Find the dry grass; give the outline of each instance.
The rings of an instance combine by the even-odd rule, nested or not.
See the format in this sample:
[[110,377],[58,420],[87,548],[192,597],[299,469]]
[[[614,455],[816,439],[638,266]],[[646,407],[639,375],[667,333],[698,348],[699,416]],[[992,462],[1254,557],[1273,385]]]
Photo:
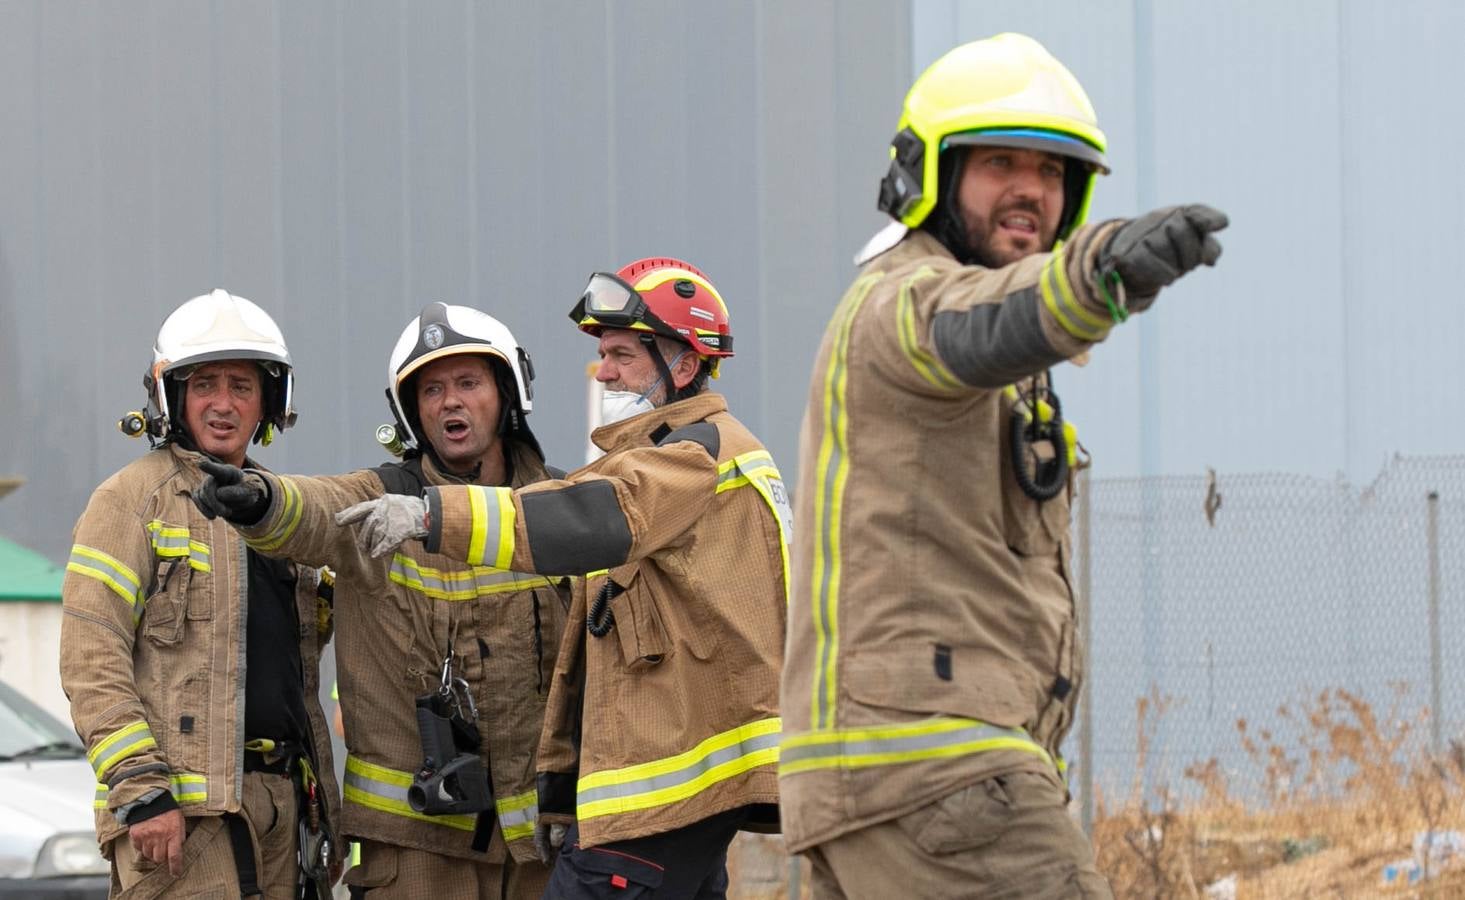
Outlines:
[[[1138,776],[1119,803],[1098,796],[1094,840],[1099,862],[1119,898],[1206,898],[1205,887],[1234,875],[1237,898],[1465,897],[1465,861],[1430,871],[1414,886],[1386,886],[1381,878],[1384,865],[1413,856],[1416,833],[1465,828],[1459,807],[1465,782],[1465,746],[1456,743],[1443,757],[1407,753],[1426,717],[1400,715],[1398,687],[1392,708],[1380,718],[1365,700],[1344,690],[1327,690],[1279,714],[1297,733],[1289,745],[1272,733],[1237,721],[1238,740],[1258,774],[1260,797],[1244,803],[1237,799],[1216,759],[1191,765],[1185,772],[1190,802],[1180,804],[1171,785],[1161,784],[1144,791]],[[1174,701],[1154,693],[1137,701],[1138,772],[1144,772],[1157,726]]]

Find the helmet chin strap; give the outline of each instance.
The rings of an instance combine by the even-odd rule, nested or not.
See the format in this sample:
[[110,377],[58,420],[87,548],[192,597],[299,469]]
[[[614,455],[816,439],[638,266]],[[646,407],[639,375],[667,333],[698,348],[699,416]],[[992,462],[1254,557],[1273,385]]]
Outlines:
[[669,366],[661,354],[656,344],[654,335],[642,333],[637,337],[646,348],[660,373],[665,389],[666,402],[673,402],[678,399],[684,399],[676,395],[681,391],[676,386]]

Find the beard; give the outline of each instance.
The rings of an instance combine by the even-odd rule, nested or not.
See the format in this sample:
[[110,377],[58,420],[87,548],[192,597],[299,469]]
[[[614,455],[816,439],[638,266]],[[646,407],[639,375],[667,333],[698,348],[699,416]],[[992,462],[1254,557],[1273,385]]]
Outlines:
[[1009,243],[999,247],[998,224],[1002,217],[1015,212],[1022,212],[1031,216],[1035,222],[1043,222],[1037,205],[1020,201],[984,217],[975,216],[962,212],[961,219],[964,227],[967,246],[972,259],[977,265],[993,269],[1005,267],[1035,253],[1050,251],[1055,243],[1056,234],[1044,234],[1041,229],[1032,235],[1026,246],[1019,246]]

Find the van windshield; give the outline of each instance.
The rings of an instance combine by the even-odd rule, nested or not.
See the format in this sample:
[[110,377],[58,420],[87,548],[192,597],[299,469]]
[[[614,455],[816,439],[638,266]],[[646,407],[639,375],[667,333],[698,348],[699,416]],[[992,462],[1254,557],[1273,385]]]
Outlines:
[[0,681],[0,759],[45,755],[74,756],[84,752],[74,730],[6,684]]

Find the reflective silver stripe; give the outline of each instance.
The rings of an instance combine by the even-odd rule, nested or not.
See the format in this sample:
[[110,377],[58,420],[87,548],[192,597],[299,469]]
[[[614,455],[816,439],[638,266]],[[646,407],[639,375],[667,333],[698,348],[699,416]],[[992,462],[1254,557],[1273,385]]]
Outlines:
[[505,502],[512,503],[504,494],[503,489],[469,485],[467,489],[469,495],[472,526],[468,563],[482,565],[498,561],[501,551],[502,510],[500,505]]
[[203,571],[211,571],[211,553],[207,544],[192,539],[188,528],[183,526],[170,526],[159,520],[153,520],[146,527],[150,534],[155,555],[161,558],[171,558],[188,556],[191,567]]
[[724,463],[720,466],[716,487],[720,490],[730,483],[743,479],[750,479],[754,476],[767,471],[772,477],[782,478],[770,455],[765,451],[754,451]]
[[577,805],[581,806],[609,799],[620,799],[682,785],[708,773],[717,767],[762,750],[777,748],[780,736],[778,730],[767,733],[753,735],[711,752],[676,770],[640,779],[602,785],[577,791]]
[[[187,553],[189,546],[189,536],[186,530],[181,535],[165,534],[162,529],[149,529],[153,532],[152,543],[155,551],[161,556],[181,556]],[[165,551],[178,551],[176,552],[163,552]]]
[[395,554],[389,570],[390,580],[439,600],[469,600],[486,595],[546,586],[550,582],[543,576],[487,567],[474,567],[471,571],[445,572],[421,566],[402,554]]
[[495,804],[500,828],[506,841],[518,840],[532,836],[538,815],[537,794],[534,790],[526,793],[500,801]]
[[[201,803],[207,801],[208,785],[206,776],[192,773],[174,773],[169,775],[170,782],[169,787],[172,794],[179,803]],[[98,783],[95,790],[93,805],[96,809],[106,808],[109,800],[110,790],[106,784]]]
[[377,780],[357,771],[349,770],[345,773],[344,783],[348,786],[401,805],[410,809],[407,787]]
[[93,768],[98,778],[103,778],[113,765],[121,760],[144,750],[156,747],[156,742],[145,722],[137,722],[122,729],[100,742],[94,750],[90,760]]
[[894,764],[1007,749],[1032,753],[1052,763],[1052,756],[1021,729],[1008,729],[969,719],[939,717],[910,724],[813,732],[789,737],[783,742],[780,752],[780,773],[786,774],[817,768],[853,768]]
[[142,599],[141,584],[136,574],[129,568],[111,556],[96,549],[77,544],[73,548],[67,564],[67,570],[101,581],[134,607],[134,620],[141,615],[140,603]]
[[413,810],[408,800],[408,788],[412,780],[412,774],[364,762],[358,758],[348,755],[343,786],[344,801],[385,813],[471,832],[475,828],[476,818],[472,815],[427,815]]

